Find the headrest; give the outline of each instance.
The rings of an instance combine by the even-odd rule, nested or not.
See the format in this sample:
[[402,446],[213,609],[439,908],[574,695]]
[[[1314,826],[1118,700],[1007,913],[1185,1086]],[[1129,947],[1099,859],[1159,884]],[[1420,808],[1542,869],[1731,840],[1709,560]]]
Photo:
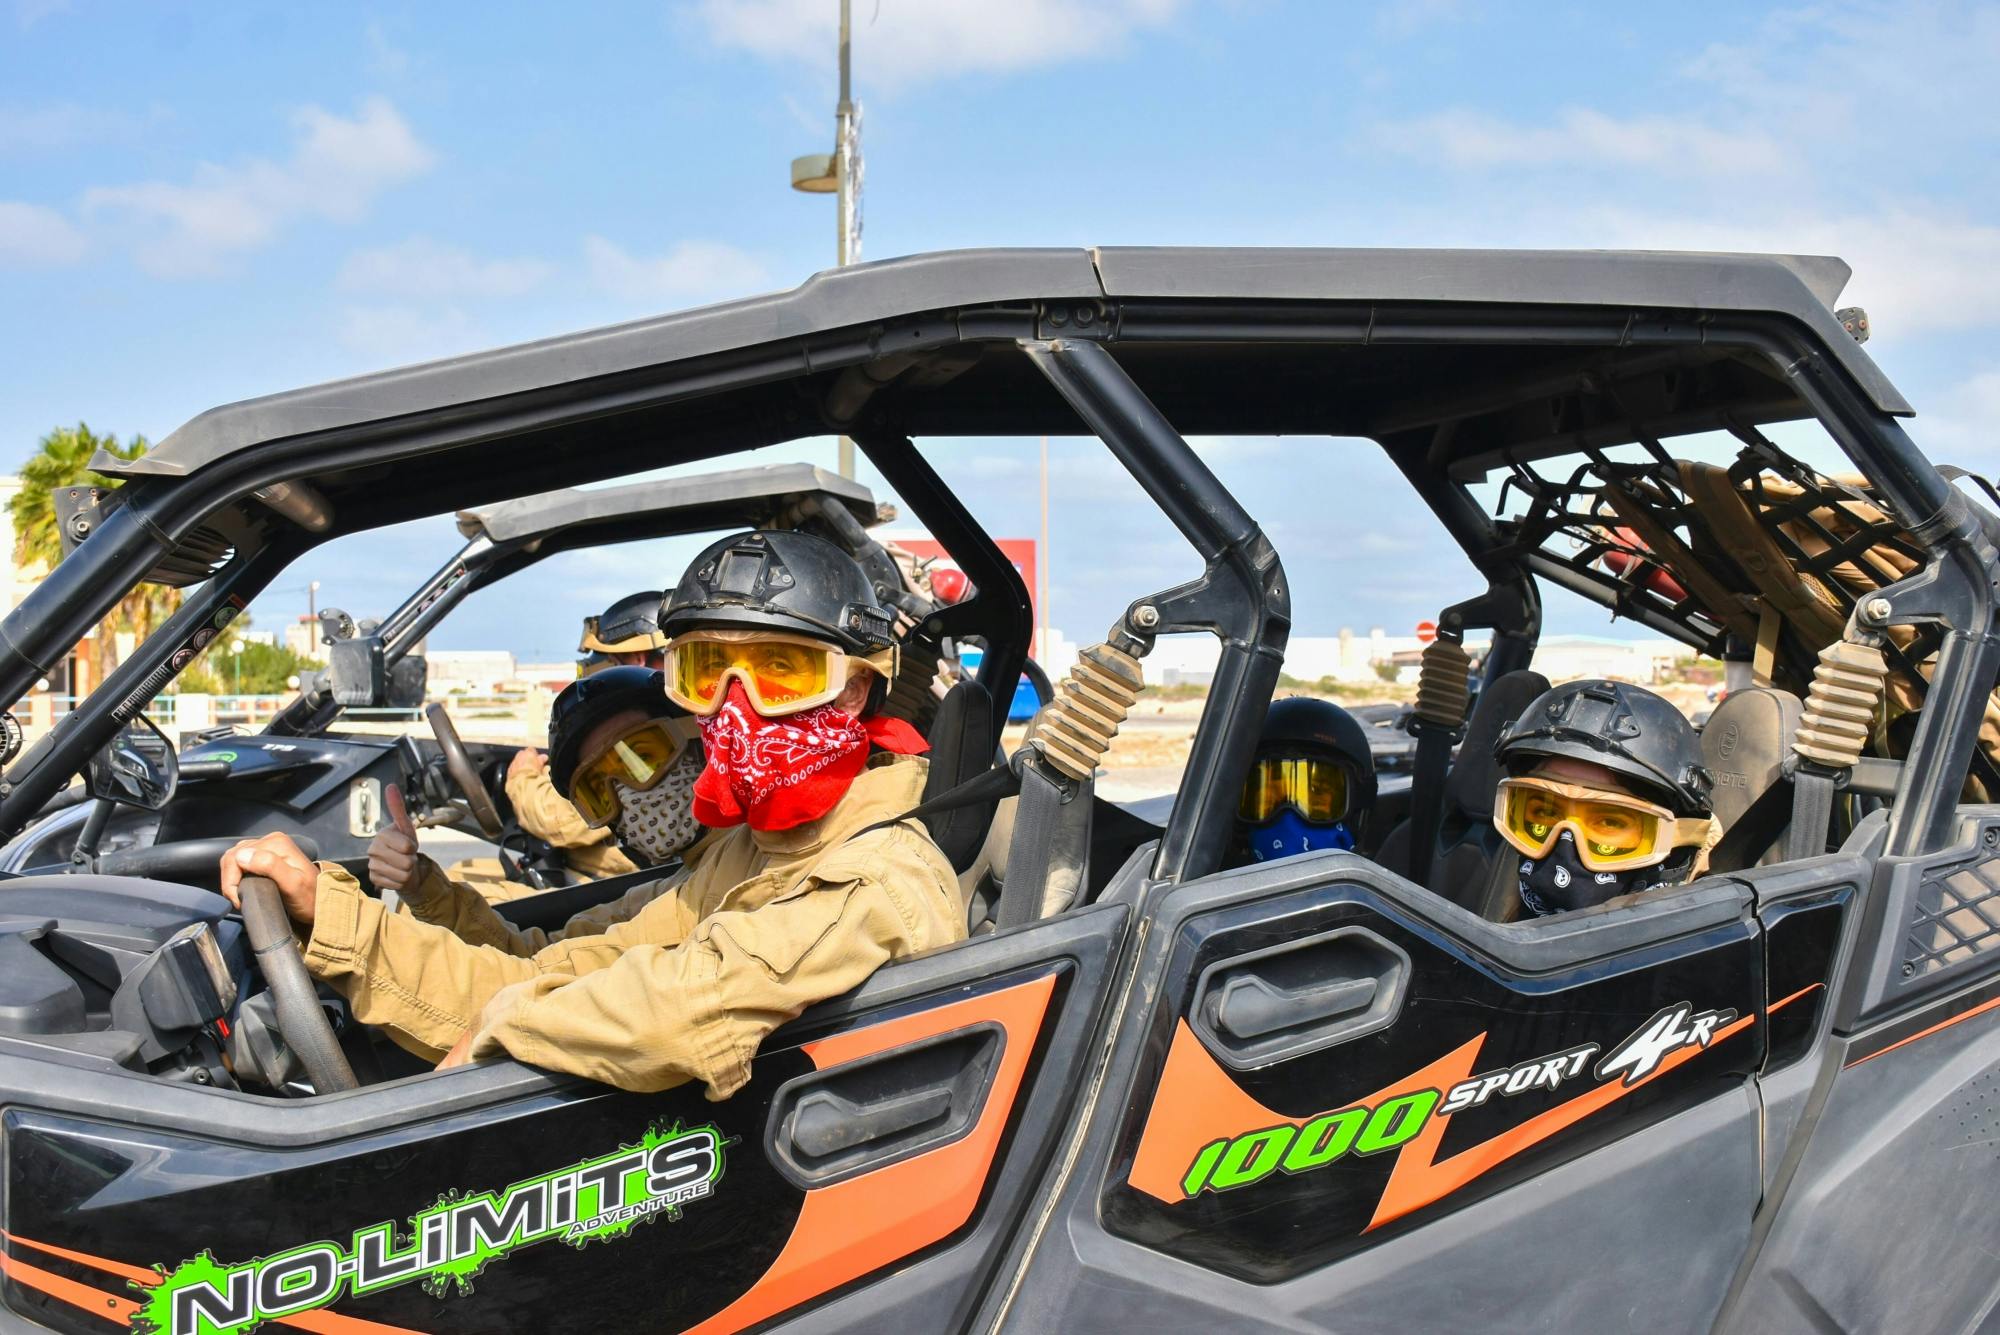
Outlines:
[[1777,781],[1801,719],[1802,705],[1798,697],[1786,691],[1770,688],[1752,688],[1731,692],[1714,710],[1700,732],[1701,761],[1713,776],[1713,814],[1726,831],[1762,793]]
[[1473,822],[1482,824],[1491,819],[1494,797],[1501,770],[1493,749],[1500,735],[1532,702],[1551,688],[1547,679],[1538,672],[1525,669],[1504,674],[1483,688],[1472,710],[1464,738],[1445,784],[1444,797],[1447,808],[1460,810]]

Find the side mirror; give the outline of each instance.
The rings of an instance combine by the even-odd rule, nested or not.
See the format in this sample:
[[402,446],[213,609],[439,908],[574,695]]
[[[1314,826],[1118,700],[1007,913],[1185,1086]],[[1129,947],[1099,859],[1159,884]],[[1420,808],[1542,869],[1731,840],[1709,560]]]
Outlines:
[[178,783],[178,760],[173,744],[143,715],[134,718],[88,766],[85,783],[91,796],[104,801],[155,811],[167,806]]

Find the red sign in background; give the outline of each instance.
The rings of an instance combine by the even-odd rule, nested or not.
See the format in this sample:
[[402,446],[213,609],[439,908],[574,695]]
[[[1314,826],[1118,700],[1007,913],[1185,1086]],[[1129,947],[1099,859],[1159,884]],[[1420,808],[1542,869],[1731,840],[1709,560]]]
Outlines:
[[[963,581],[963,573],[941,545],[933,539],[892,536],[886,540],[908,551],[922,561],[936,562],[929,567],[936,591],[949,598],[953,593],[963,596],[964,588],[952,588],[951,574],[958,574]],[[1019,572],[1028,591],[1032,609],[1038,595],[1037,572],[1037,543],[1032,539],[998,538],[995,544]],[[1031,654],[1040,655],[1041,647],[1037,643],[1030,648]],[[1033,623],[1039,627],[1040,619],[1037,614]]]

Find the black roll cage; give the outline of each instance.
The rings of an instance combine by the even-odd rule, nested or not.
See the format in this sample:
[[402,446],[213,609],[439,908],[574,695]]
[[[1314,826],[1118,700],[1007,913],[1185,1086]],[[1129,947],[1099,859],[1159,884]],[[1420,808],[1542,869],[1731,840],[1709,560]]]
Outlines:
[[[1891,813],[1887,852],[1907,855],[1943,848],[1985,701],[2000,670],[1994,580],[2000,558],[1962,496],[1931,466],[1885,409],[1800,321],[1775,315],[1490,304],[1155,300],[1099,298],[1092,331],[1052,335],[1071,303],[1015,303],[828,331],[422,414],[282,438],[224,454],[184,478],[137,476],[98,530],[0,625],[0,697],[16,699],[178,541],[234,504],[236,557],[0,781],[0,831],[15,832],[169,678],[168,660],[187,634],[234,599],[246,599],[322,535],[308,535],[246,500],[255,490],[302,477],[446,457],[533,431],[614,423],[596,448],[553,462],[571,483],[613,477],[662,463],[653,440],[616,436],[618,415],[844,368],[897,364],[844,400],[843,414],[871,459],[981,589],[978,597],[936,618],[937,628],[959,634],[975,622],[993,647],[980,675],[1010,684],[1029,630],[1028,597],[1013,569],[892,420],[873,418],[868,398],[914,361],[957,345],[1014,344],[1174,521],[1208,565],[1201,579],[1136,602],[1119,628],[1143,641],[1166,630],[1205,629],[1223,639],[1223,656],[1155,870],[1164,880],[1200,875],[1216,865],[1289,627],[1288,589],[1268,541],[1107,348],[1150,343],[1534,345],[1732,349],[1777,369],[1932,557],[1918,575],[1883,592],[1898,620],[1932,620],[1945,628],[1933,680]],[[1494,559],[1495,527],[1446,469],[1451,459],[1438,431],[1383,428],[1376,437],[1491,585],[1465,614],[1491,617],[1505,647],[1495,660],[1526,660],[1540,621],[1531,579]],[[828,415],[802,397],[797,405],[759,415],[753,425],[697,423],[672,443],[676,463],[825,432]],[[1675,419],[1661,435],[1729,423],[1727,412],[1710,421]],[[1569,443],[1560,432],[1517,448],[1557,453]],[[468,475],[471,493],[500,483]],[[1018,431],[1032,404],[1005,423]],[[405,518],[392,512],[358,528]],[[1043,417],[1042,430],[1074,425]]]

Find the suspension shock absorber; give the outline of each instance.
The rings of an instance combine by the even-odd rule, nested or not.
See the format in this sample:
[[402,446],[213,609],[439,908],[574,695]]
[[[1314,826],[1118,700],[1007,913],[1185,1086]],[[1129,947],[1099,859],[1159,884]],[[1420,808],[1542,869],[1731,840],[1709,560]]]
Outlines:
[[1439,635],[1422,651],[1418,689],[1410,727],[1417,739],[1412,791],[1408,864],[1409,879],[1420,885],[1427,884],[1443,814],[1442,792],[1451,750],[1461,733],[1470,700],[1470,656],[1462,645],[1462,629],[1454,624],[1440,627]]
[[1867,745],[1885,690],[1888,667],[1880,646],[1872,638],[1836,640],[1820,652],[1793,746],[1798,761],[1793,774],[1793,807],[1783,852],[1787,861],[1824,854],[1832,821],[1835,794]]
[[1459,640],[1445,638],[1442,634],[1422,650],[1418,688],[1413,710],[1415,720],[1454,732],[1463,725],[1469,704],[1471,659]]
[[1092,777],[1145,684],[1139,658],[1110,643],[1097,643],[1083,650],[1074,666],[1057,687],[1054,698],[1037,713],[1026,734],[1025,743],[1035,748],[1058,772],[1079,783]]
[[1831,771],[1851,770],[1867,744],[1885,693],[1888,665],[1879,644],[1843,638],[1821,650],[1792,747],[1802,761],[1814,763]]

